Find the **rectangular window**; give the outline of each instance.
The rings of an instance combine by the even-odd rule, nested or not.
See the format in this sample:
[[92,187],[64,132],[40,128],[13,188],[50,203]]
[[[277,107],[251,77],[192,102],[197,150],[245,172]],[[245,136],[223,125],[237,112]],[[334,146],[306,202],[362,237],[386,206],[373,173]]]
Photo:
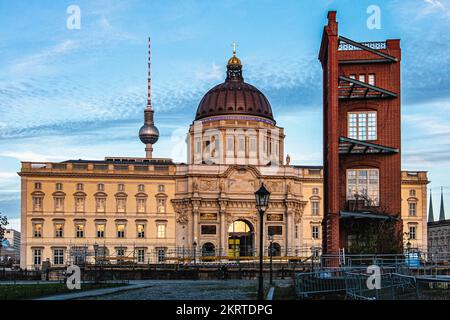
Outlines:
[[118,263],[124,262],[123,257],[125,257],[125,249],[121,248],[117,248],[119,249],[116,249],[116,255],[118,259],[117,260]]
[[83,197],[75,197],[75,211],[78,212],[84,212],[85,200],[85,198]]
[[36,238],[41,238],[42,236],[42,225],[41,223],[37,223],[33,225],[33,236]]
[[56,265],[63,265],[64,263],[64,249],[54,249],[53,252],[53,263]]
[[238,141],[238,151],[245,151],[245,139],[244,137],[240,137]]
[[354,79],[356,79],[356,75],[355,74],[351,74],[350,73],[349,78]]
[[75,228],[76,230],[76,238],[84,238],[84,225],[82,224],[77,224]]
[[379,206],[379,169],[348,169],[347,172],[347,200],[364,200],[366,206]]
[[58,238],[62,238],[63,236],[63,224],[55,224],[55,237]]
[[158,192],[163,193],[165,192],[165,185],[158,185]]
[[140,213],[145,213],[146,211],[146,199],[144,198],[137,198],[137,212]]
[[55,187],[57,191],[59,191],[63,190],[63,186],[62,183],[56,183],[56,186]]
[[161,263],[165,261],[165,251],[167,251],[163,248],[159,248],[157,252],[158,252],[158,262]]
[[377,112],[367,111],[369,112],[362,112],[348,113],[348,137],[353,139],[364,140],[377,140]]
[[83,191],[84,186],[83,185],[82,183],[78,183],[76,188],[78,192],[79,191]]
[[375,74],[369,74],[368,77],[368,83],[371,85],[375,85]]
[[32,198],[33,204],[33,210],[36,211],[42,211],[42,206],[43,198],[41,197],[34,197]]
[[40,182],[36,182],[34,185],[34,186],[36,190],[40,190],[41,188],[41,183]]
[[123,224],[118,224],[117,227],[117,238],[124,238],[125,236],[125,225]]
[[126,199],[124,198],[117,198],[116,200],[117,208],[117,212],[122,213],[124,213],[126,209]]
[[268,235],[282,235],[282,226],[268,226]]
[[42,261],[42,250],[40,249],[34,249],[33,251],[33,255],[34,265],[41,265]]
[[412,216],[417,216],[417,203],[415,202],[410,202],[409,205],[409,215]]
[[160,213],[165,213],[166,211],[166,200],[161,198],[157,199],[157,212]]
[[105,208],[106,200],[105,198],[96,198],[96,212],[105,212]]
[[359,81],[361,82],[365,82],[365,74],[360,74],[358,78]]
[[144,192],[145,190],[145,186],[143,184],[139,184],[138,187],[138,191],[140,192]]
[[160,224],[158,225],[157,226],[157,238],[165,238],[166,236],[166,225]]
[[312,238],[315,239],[319,239],[319,226],[312,226]]
[[319,210],[320,202],[318,201],[312,201],[311,204],[311,214],[314,215],[319,215]]
[[96,229],[96,234],[97,238],[104,238],[105,232],[105,224],[97,224]]
[[412,240],[416,240],[416,226],[409,226],[409,239]]
[[294,229],[295,235],[295,239],[298,239],[298,225],[295,225]]
[[234,151],[234,137],[228,137],[227,140],[227,151],[232,152]]
[[250,138],[250,147],[249,145],[250,152],[255,152],[257,151],[256,142],[256,138]]
[[124,184],[118,184],[118,191],[124,191]]
[[100,191],[104,191],[104,184],[101,183],[97,185],[97,190]]
[[140,263],[144,263],[145,261],[145,249],[137,249],[137,262]]
[[60,197],[56,197],[54,198],[55,204],[55,211],[60,211],[58,212],[64,211],[64,198]]
[[140,238],[145,238],[145,225],[143,224],[138,224],[137,227],[137,237]]
[[197,154],[201,153],[201,142],[200,138],[196,138],[195,141],[195,153]]
[[208,235],[215,235],[216,233],[216,226],[214,225],[202,225],[201,228],[201,234]]

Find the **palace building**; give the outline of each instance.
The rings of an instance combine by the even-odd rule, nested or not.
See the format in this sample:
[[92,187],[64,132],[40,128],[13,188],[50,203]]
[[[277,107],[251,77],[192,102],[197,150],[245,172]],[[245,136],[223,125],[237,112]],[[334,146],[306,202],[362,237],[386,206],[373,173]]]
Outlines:
[[[187,132],[187,163],[175,163],[170,159],[152,157],[153,146],[158,141],[159,133],[154,123],[150,91],[150,48],[149,44],[148,98],[144,124],[139,133],[140,140],[145,144],[146,156],[141,158],[127,158],[107,157],[103,160],[71,160],[54,163],[23,162],[19,174],[21,178],[21,264],[22,268],[40,267],[45,260],[53,266],[90,263],[101,261],[105,263],[125,263],[192,262],[194,256],[203,261],[249,259],[258,255],[259,222],[254,193],[263,183],[271,193],[269,205],[264,222],[264,242],[266,253],[271,235],[275,256],[286,258],[306,258],[320,251],[322,246],[324,209],[328,208],[324,203],[324,167],[292,165],[284,149],[285,130],[276,121],[270,102],[260,90],[245,81],[243,65],[234,48],[232,57],[228,60],[225,80],[208,91],[200,100],[194,119]],[[427,172],[398,171],[398,191],[395,198],[398,203],[404,230],[408,230],[407,237],[414,247],[426,250]],[[383,175],[379,178],[371,175],[370,195],[377,194],[383,200]],[[381,134],[382,128],[375,127]]]

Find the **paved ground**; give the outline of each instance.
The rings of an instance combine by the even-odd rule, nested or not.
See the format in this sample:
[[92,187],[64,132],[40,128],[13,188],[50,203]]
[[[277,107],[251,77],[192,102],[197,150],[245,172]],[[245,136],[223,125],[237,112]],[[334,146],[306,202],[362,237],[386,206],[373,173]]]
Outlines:
[[248,300],[256,298],[256,280],[229,280],[225,281],[217,280],[212,281],[208,280],[150,280],[144,282],[148,285],[145,288],[105,295],[87,298],[85,299],[108,300],[218,300],[222,299],[227,300]]
[[85,299],[93,297],[101,296],[109,294],[113,294],[124,293],[129,290],[139,290],[150,285],[147,283],[131,283],[128,285],[120,286],[118,287],[106,288],[94,290],[83,291],[77,292],[77,291],[69,293],[50,296],[34,299],[37,300],[66,300]]

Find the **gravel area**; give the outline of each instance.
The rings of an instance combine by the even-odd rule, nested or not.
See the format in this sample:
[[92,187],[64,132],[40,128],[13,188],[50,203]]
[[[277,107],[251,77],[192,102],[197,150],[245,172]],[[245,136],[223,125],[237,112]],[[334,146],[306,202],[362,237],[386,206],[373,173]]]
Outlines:
[[144,282],[151,285],[145,288],[94,297],[86,298],[88,300],[177,300],[249,300],[256,298],[256,280],[232,280],[222,281],[218,280],[214,281],[198,280],[150,280]]

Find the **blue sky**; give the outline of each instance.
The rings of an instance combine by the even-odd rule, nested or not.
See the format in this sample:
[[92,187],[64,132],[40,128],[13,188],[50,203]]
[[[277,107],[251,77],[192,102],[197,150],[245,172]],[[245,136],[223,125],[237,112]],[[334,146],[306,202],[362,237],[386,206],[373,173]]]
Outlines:
[[[446,207],[450,211],[450,37],[450,0],[372,0],[270,1],[266,0],[168,1],[23,1],[1,0],[0,10],[3,14],[0,20],[0,211],[10,218],[13,226],[18,226],[20,195],[20,182],[16,172],[20,170],[20,161],[60,161],[70,159],[101,159],[107,156],[144,156],[144,148],[137,137],[146,97],[147,36],[152,36],[152,92],[156,123],[161,133],[160,141],[155,146],[154,157],[169,157],[182,162],[186,161],[184,138],[202,95],[211,87],[224,79],[226,61],[231,56],[231,43],[236,40],[238,53],[244,65],[244,78],[263,91],[271,102],[278,125],[284,127],[287,136],[285,149],[295,164],[321,165],[322,120],[321,115],[321,67],[317,57],[323,28],[328,10],[337,10],[340,34],[358,41],[373,41],[400,37],[402,50],[402,169],[429,171],[436,213],[439,205],[439,187],[445,187]],[[81,30],[70,30],[66,27],[67,7],[73,4],[81,8]],[[381,29],[367,29],[367,7],[374,4],[381,8]]]

